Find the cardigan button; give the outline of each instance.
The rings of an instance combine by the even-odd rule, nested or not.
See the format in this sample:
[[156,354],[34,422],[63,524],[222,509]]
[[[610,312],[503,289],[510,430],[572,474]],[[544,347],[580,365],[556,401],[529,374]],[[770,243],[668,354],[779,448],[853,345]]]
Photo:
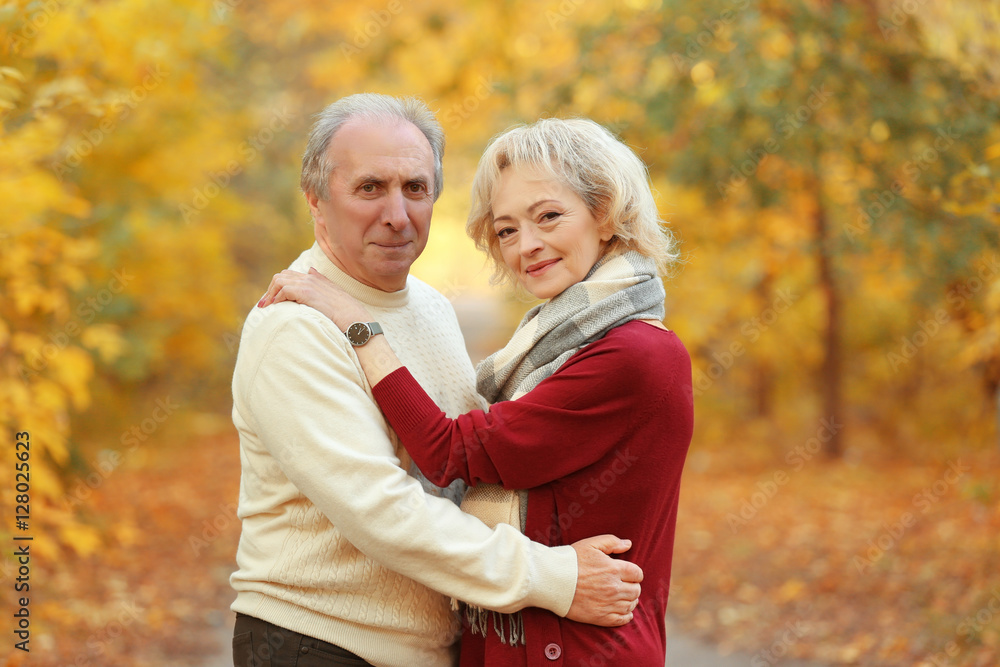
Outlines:
[[560,658],[562,653],[561,648],[558,644],[554,643],[550,643],[545,647],[544,652],[546,657],[550,660],[556,660]]

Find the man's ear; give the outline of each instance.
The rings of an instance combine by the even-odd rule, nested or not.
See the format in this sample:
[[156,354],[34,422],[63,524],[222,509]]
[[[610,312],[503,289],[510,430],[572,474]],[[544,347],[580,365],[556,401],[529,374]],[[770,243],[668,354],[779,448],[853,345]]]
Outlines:
[[320,201],[319,197],[312,193],[304,193],[308,205],[310,210],[310,213],[314,221],[317,221],[320,214],[318,207],[318,201]]

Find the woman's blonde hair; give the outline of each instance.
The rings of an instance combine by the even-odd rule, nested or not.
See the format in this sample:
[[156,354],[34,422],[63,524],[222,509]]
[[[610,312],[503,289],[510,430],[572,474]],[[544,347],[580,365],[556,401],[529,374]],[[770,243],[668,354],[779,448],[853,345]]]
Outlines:
[[666,274],[679,257],[673,236],[660,217],[651,191],[646,166],[633,151],[602,126],[588,119],[557,119],[551,118],[512,128],[492,138],[481,159],[473,181],[470,210],[466,230],[479,249],[487,253],[494,266],[493,283],[504,282],[513,278],[500,253],[499,240],[494,232],[492,206],[502,171],[508,167],[540,169],[566,184],[583,200],[599,226],[610,225],[613,235],[606,252],[631,249],[654,260],[662,274]]

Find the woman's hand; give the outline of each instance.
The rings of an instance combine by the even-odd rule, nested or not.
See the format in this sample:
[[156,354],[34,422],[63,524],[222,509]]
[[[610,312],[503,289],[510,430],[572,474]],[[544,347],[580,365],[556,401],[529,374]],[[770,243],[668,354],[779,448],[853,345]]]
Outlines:
[[[345,331],[354,322],[370,322],[373,318],[363,305],[312,267],[308,274],[286,270],[274,276],[267,291],[258,303],[258,307],[264,307],[283,301],[293,301],[312,307],[331,319],[340,330]],[[387,375],[402,366],[386,339],[386,335],[376,335],[367,344],[353,348],[372,387]]]
[[264,307],[284,301],[294,301],[311,307],[319,311],[332,320],[342,332],[355,322],[372,320],[370,314],[363,305],[325,277],[314,268],[310,268],[308,275],[290,270],[284,270],[273,277],[266,293],[258,303],[258,307]]

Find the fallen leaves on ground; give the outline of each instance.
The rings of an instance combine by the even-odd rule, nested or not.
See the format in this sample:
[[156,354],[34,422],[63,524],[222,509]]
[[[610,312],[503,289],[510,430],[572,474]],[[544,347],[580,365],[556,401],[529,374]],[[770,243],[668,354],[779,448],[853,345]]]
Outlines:
[[[834,665],[996,667],[1000,660],[1000,458],[994,454],[955,459],[935,465],[898,462],[867,466],[811,460],[800,467],[733,466],[730,454],[693,451],[683,481],[670,602],[672,624],[727,651],[743,651],[753,655],[752,667],[778,664],[793,657]],[[236,436],[229,434],[154,452],[135,466],[116,468],[86,500],[83,511],[104,537],[100,546],[86,558],[69,555],[32,564],[32,654],[15,653],[6,664],[39,667],[100,666],[213,667],[229,624],[228,607],[234,595],[228,585],[240,526],[235,514],[240,469]]]
[[994,667],[1000,663],[1000,482],[997,478],[1000,456],[982,454],[930,464],[895,462],[872,465],[793,459],[794,466],[734,466],[732,453],[692,451],[683,480],[669,609],[673,622],[686,632],[718,645],[722,650],[752,653],[754,667],[777,664],[792,657],[839,665]]
[[33,562],[30,609],[32,624],[29,655],[15,650],[6,664],[39,667],[216,667],[221,637],[229,623],[228,607],[234,597],[227,580],[233,570],[240,525],[235,513],[239,484],[238,442],[235,435],[224,435],[148,453],[144,461],[133,467],[123,466],[109,473],[79,508],[90,522],[98,527],[103,543],[85,559],[63,551],[58,558]]

